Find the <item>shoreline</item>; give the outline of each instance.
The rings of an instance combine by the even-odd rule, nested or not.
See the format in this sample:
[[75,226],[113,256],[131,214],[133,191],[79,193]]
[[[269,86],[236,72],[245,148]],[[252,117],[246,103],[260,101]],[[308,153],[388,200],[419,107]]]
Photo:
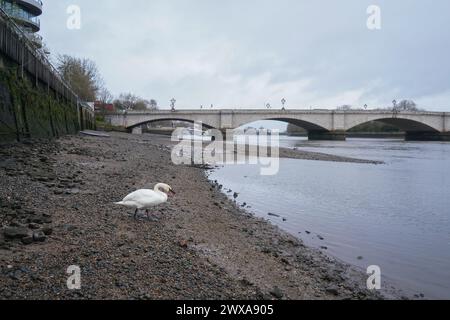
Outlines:
[[[240,208],[208,180],[206,171],[200,168],[172,165],[168,146],[151,137],[112,133],[110,138],[70,136],[48,143],[20,143],[0,150],[0,178],[4,181],[0,186],[1,213],[0,258],[0,299],[259,299],[363,299],[402,298],[399,293],[387,290],[384,297],[365,288],[367,276],[361,271],[304,245],[300,240],[286,233],[266,220],[257,218]],[[152,188],[156,182],[168,182],[178,194],[167,204],[153,210],[159,221],[133,221],[131,213],[112,204],[137,188]],[[5,239],[5,226],[42,231],[45,237],[26,245],[22,243],[25,238]],[[64,287],[67,280],[66,269],[71,265],[80,265],[84,285],[80,291],[71,291]]]

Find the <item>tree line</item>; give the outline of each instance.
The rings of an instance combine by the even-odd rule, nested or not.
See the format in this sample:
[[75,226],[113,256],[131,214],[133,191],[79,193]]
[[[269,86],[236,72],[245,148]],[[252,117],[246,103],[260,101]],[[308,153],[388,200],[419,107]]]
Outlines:
[[[416,103],[412,100],[404,99],[406,100],[403,100],[398,103],[394,101],[395,103],[392,107],[388,107],[371,109],[369,110],[373,111],[381,111],[402,112],[411,112],[426,111],[423,109],[418,107]],[[344,105],[337,107],[336,110],[341,111],[348,111],[365,110],[365,108],[359,107],[354,107],[351,105]]]
[[157,110],[159,105],[155,99],[146,99],[132,93],[122,93],[116,98],[107,88],[103,79],[95,62],[86,58],[80,58],[67,55],[60,55],[57,59],[56,67],[63,78],[71,87],[81,100],[87,102],[97,102],[101,105],[113,105],[116,111],[134,111]]

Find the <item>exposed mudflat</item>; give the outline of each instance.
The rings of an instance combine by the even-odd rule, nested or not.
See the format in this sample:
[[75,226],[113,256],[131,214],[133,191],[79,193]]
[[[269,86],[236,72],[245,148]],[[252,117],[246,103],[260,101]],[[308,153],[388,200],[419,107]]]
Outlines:
[[280,148],[280,157],[285,158],[305,160],[323,161],[336,162],[357,163],[366,164],[374,164],[376,165],[383,164],[383,162],[372,160],[361,159],[341,156],[315,152],[304,151],[296,149]]
[[[209,182],[203,169],[172,164],[168,145],[151,136],[135,136],[112,132],[110,138],[81,136],[65,137],[53,142],[43,141],[5,145],[0,147],[0,299],[378,299],[383,297],[365,289],[367,276],[363,273],[305,246],[298,240],[265,221],[255,218],[238,208],[222,194],[219,187]],[[151,188],[158,182],[169,183],[177,193],[168,203],[153,210],[155,221],[133,220],[131,211],[112,204],[136,189]],[[68,290],[66,269],[74,264],[81,268],[82,290],[74,291]]]

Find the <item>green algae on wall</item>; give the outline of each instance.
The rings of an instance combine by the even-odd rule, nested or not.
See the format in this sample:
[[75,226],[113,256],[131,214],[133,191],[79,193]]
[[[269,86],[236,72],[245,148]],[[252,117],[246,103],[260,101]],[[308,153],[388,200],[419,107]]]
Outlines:
[[[78,110],[76,104],[70,102],[60,97],[53,91],[40,86],[36,86],[25,76],[21,78],[18,68],[13,65],[4,66],[3,60],[0,66],[0,140],[6,140],[21,139],[30,137],[35,138],[40,138],[57,137],[62,135],[75,133],[80,130]],[[92,126],[87,122],[91,119],[85,119],[84,128],[88,128]]]

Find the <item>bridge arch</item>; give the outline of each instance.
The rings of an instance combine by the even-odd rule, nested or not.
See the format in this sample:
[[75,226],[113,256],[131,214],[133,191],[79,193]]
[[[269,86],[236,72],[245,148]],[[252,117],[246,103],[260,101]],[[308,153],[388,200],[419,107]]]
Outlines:
[[[131,125],[126,126],[127,129],[131,129],[144,125],[148,124],[161,122],[166,121],[177,121],[189,123],[195,124],[193,123],[197,122],[195,120],[180,118],[175,117],[173,118],[166,118],[147,120],[143,121],[131,124]],[[202,122],[203,127],[209,129],[214,129],[215,127],[206,123]]]
[[436,122],[431,119],[417,119],[412,119],[412,117],[407,115],[400,115],[400,114],[396,116],[391,114],[390,116],[384,116],[376,115],[365,117],[365,119],[360,119],[356,117],[352,119],[348,119],[346,123],[346,132],[354,128],[367,123],[375,121],[384,123],[396,127],[405,132],[427,132],[436,133],[440,132],[440,128],[441,124]]
[[235,125],[236,129],[252,123],[260,121],[277,121],[295,125],[304,129],[309,132],[314,131],[326,132],[330,130],[323,124],[305,120],[288,117],[268,117],[256,117],[252,119],[247,119],[239,121]]

